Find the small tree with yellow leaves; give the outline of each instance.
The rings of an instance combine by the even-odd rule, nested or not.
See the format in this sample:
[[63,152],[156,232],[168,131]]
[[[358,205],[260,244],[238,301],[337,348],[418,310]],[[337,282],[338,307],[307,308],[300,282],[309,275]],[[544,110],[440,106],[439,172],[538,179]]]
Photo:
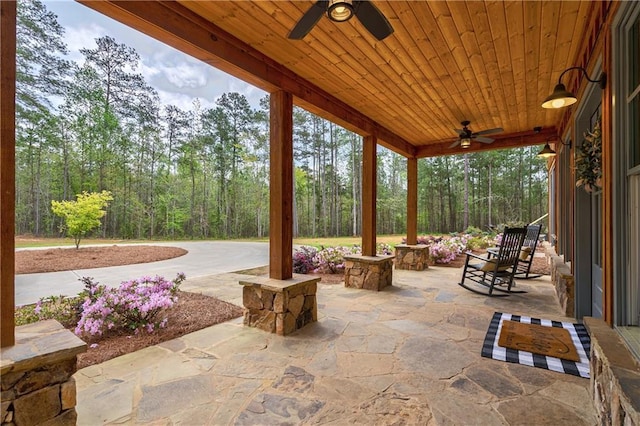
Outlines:
[[58,201],[52,200],[52,210],[54,214],[63,218],[65,222],[64,228],[69,236],[73,237],[78,250],[81,239],[90,231],[100,226],[100,219],[106,214],[105,210],[109,202],[113,200],[111,191],[93,192],[90,193],[85,191],[81,194],[77,194],[75,201]]

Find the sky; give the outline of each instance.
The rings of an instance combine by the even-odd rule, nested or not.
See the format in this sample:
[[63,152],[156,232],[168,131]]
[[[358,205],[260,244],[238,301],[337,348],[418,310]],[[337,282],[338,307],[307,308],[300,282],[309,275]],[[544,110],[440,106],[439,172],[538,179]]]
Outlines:
[[56,14],[58,22],[65,28],[65,38],[69,51],[69,59],[82,64],[83,58],[79,51],[82,48],[96,49],[95,39],[104,36],[109,36],[115,39],[117,43],[133,48],[140,55],[141,63],[137,71],[143,75],[147,84],[156,89],[163,104],[173,104],[184,110],[191,110],[194,99],[198,98],[203,108],[213,107],[216,101],[223,93],[236,92],[243,94],[254,108],[258,108],[259,100],[267,93],[162,43],[72,0],[42,1],[48,10]]

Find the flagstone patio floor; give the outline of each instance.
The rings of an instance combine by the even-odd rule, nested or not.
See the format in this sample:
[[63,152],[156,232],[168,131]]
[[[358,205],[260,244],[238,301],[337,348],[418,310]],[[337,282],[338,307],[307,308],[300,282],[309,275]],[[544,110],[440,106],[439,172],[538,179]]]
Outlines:
[[[479,355],[491,317],[495,311],[573,322],[562,314],[549,277],[517,281],[517,288],[529,291],[503,298],[489,298],[472,293],[456,285],[460,278],[461,268],[431,267],[423,272],[396,270],[393,274],[393,286],[379,292],[344,288],[338,284],[318,284],[318,321],[284,338],[245,326],[239,318],[76,372],[78,425],[116,424],[191,425],[376,424],[411,425],[592,425],[597,423],[589,390],[589,379],[483,358]],[[202,292],[242,306],[242,287],[237,283],[247,275],[223,274],[185,281],[182,290]]]

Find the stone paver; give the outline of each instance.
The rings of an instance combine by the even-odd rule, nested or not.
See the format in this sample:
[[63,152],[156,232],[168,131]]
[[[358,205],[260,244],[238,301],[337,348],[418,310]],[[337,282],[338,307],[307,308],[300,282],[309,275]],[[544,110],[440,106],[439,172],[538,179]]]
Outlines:
[[[518,282],[517,286],[530,292],[492,300],[457,287],[461,269],[432,267],[423,271],[395,270],[393,286],[379,292],[345,288],[340,285],[318,284],[318,321],[285,337],[242,326],[241,318],[76,372],[78,425],[109,424],[251,424],[413,424],[552,425],[556,424],[589,425],[596,423],[587,380],[545,370],[481,358],[480,353],[484,336],[494,311],[498,311],[565,321],[575,321],[563,315],[548,277]],[[239,274],[226,274],[185,281],[184,290],[204,292],[240,304],[243,297]]]

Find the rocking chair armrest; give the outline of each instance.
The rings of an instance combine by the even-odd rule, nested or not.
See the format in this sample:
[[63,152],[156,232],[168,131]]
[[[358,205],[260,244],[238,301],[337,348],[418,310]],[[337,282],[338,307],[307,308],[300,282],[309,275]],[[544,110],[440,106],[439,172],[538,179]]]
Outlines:
[[471,252],[472,251],[466,251],[467,259],[468,262],[469,257],[472,257],[479,260],[486,261],[488,260],[488,258],[483,256],[477,255]]
[[500,248],[498,245],[497,247],[493,247],[487,248],[487,252],[488,258],[491,258],[493,256],[497,257],[499,253],[500,249]]

